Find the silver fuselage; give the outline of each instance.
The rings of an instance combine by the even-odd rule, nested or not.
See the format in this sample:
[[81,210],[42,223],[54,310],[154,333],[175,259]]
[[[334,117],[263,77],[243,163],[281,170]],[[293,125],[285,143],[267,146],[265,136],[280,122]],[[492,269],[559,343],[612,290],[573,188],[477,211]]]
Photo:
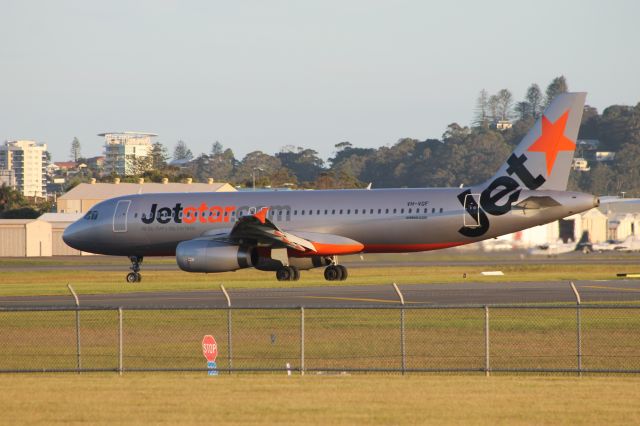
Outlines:
[[[138,256],[174,255],[177,244],[184,241],[231,230],[238,216],[254,213],[263,207],[270,207],[268,218],[280,229],[291,232],[313,232],[340,235],[364,244],[363,252],[407,252],[440,249],[492,238],[550,222],[591,209],[599,203],[593,195],[573,192],[519,190],[516,200],[508,200],[508,211],[497,214],[485,213],[481,204],[478,212],[466,208],[461,196],[467,190],[480,205],[480,194],[484,188],[473,188],[278,191],[208,193],[173,193],[132,195],[110,199],[95,205],[87,216],[66,228],[64,239],[70,246],[88,252],[111,255]],[[537,208],[516,207],[519,201],[532,197],[551,197],[559,205]],[[505,200],[499,200],[501,205],[507,205]]]

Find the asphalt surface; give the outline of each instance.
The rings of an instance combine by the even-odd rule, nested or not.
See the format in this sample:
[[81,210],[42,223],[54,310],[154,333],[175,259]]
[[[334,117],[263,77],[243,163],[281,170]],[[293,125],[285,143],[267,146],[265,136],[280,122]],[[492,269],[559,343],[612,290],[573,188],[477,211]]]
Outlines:
[[[568,282],[466,283],[455,284],[405,284],[400,287],[407,306],[432,305],[551,303],[575,302],[575,297]],[[264,289],[245,289],[229,290],[232,307],[342,307],[346,306],[399,305],[399,298],[391,285],[354,286],[341,285],[334,286]],[[227,307],[226,299],[221,291],[217,289],[212,291],[146,292],[80,296],[80,304],[84,307],[113,307],[134,308],[169,307],[173,308],[192,307]],[[640,301],[640,280],[626,280],[580,281],[575,283],[583,302],[631,302]],[[35,296],[31,297],[0,297],[0,308],[42,306],[75,306],[71,296]]]

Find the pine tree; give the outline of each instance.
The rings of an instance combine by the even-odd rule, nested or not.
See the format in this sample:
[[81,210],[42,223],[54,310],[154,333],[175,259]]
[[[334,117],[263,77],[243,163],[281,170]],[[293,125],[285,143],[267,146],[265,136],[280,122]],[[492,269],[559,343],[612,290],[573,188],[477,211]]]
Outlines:
[[77,137],[74,137],[72,142],[71,145],[71,158],[73,158],[74,162],[76,162],[79,160],[77,159],[81,157],[81,148],[80,143]]

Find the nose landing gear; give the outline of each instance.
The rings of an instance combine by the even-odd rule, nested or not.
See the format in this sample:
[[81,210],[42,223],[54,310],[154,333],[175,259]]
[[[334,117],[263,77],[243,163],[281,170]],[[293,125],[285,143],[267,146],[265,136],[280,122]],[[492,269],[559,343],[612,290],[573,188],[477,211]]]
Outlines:
[[142,281],[142,277],[140,273],[139,274],[140,269],[140,265],[143,260],[143,256],[130,256],[129,258],[132,264],[130,268],[133,272],[128,273],[125,280],[129,283],[134,283]]

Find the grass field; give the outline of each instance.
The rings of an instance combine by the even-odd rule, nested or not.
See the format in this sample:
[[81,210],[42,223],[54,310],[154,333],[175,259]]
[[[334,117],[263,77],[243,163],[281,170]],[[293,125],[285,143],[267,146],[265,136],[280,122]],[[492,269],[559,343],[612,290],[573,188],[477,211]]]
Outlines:
[[[154,291],[179,291],[218,289],[221,283],[230,289],[243,288],[322,286],[329,284],[324,280],[322,268],[303,272],[301,280],[296,282],[278,282],[273,273],[247,269],[234,272],[214,274],[196,274],[173,270],[143,270],[143,282],[129,285],[124,279],[129,265],[121,261],[122,271],[101,271],[81,269],[75,270],[43,269],[3,270],[0,285],[0,296],[57,295],[69,295],[66,284],[71,283],[79,294],[97,294]],[[466,266],[422,266],[408,267],[400,265],[393,267],[381,267],[351,268],[349,278],[344,284],[355,285],[389,284],[393,282],[400,284],[422,283],[443,284],[467,281],[480,282],[506,282],[615,279],[616,273],[630,268],[613,263],[589,264],[531,264],[523,263],[518,265]],[[487,270],[503,270],[505,276],[481,276],[481,272]],[[337,286],[343,283],[332,283]]]
[[0,376],[0,402],[3,424],[30,423],[38,424],[65,423],[111,424],[115,423],[250,424],[520,424],[638,424],[640,420],[640,379],[620,377],[576,378],[552,377],[406,376],[287,377],[280,375],[209,377],[199,374],[131,374],[120,377],[115,375],[74,375]]

